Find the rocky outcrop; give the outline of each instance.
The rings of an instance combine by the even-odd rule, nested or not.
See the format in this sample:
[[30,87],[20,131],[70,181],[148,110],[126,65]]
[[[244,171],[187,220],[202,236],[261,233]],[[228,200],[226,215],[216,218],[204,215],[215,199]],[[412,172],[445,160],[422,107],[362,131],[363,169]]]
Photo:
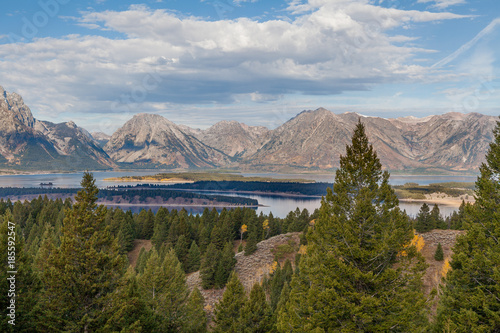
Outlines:
[[122,127],[114,133],[104,148],[113,159],[122,163],[136,163],[150,165],[158,165],[168,168],[207,168],[228,165],[231,161],[230,157],[222,152],[205,144],[193,136],[185,132],[178,126],[162,116],[149,114],[137,114]]
[[99,147],[97,143],[86,130],[80,128],[73,122],[54,124],[50,122],[40,121],[34,118],[29,108],[17,93],[8,93],[0,86],[0,163],[2,167],[18,169],[37,170],[71,170],[94,169],[104,169],[116,166],[107,154]]

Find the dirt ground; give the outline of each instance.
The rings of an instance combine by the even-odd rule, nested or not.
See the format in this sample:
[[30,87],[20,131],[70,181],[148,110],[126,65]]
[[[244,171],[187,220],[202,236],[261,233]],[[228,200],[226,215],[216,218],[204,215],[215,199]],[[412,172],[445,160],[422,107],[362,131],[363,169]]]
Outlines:
[[152,245],[151,240],[145,240],[137,239],[135,240],[134,241],[134,248],[128,254],[128,259],[133,268],[134,266],[135,268],[137,261],[140,252],[143,247],[148,251],[152,248]]
[[[437,295],[431,302],[431,314],[433,315],[436,313],[438,300],[440,295],[440,286],[442,277],[443,267],[446,261],[447,260],[451,261],[452,249],[456,241],[457,236],[464,233],[463,231],[453,230],[432,230],[432,231],[420,234],[424,239],[425,243],[421,251],[422,254],[425,258],[427,264],[429,265],[423,278],[424,290],[425,294],[429,295],[433,289],[436,289]],[[444,257],[444,261],[437,261],[433,258],[438,245],[440,242],[443,249]]]

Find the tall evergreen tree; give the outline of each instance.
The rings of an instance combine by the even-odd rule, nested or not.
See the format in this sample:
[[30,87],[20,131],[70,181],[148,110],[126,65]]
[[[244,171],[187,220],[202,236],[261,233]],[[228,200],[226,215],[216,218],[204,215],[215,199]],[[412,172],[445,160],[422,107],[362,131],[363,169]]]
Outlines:
[[207,316],[204,310],[204,299],[198,288],[195,288],[191,293],[189,297],[186,309],[186,319],[184,327],[182,332],[191,333],[203,333],[207,332]]
[[252,231],[250,231],[248,236],[246,246],[245,244],[244,255],[246,256],[250,255],[257,251],[257,247],[258,239],[257,232],[254,228]]
[[207,289],[214,287],[216,282],[215,283],[215,278],[218,266],[218,262],[220,261],[220,253],[217,249],[215,245],[211,243],[208,247],[202,262],[200,270],[200,274],[202,281],[202,288]]
[[157,324],[154,332],[179,332],[184,324],[186,311],[186,302],[188,295],[187,287],[184,273],[173,249],[168,250],[163,261],[153,247],[151,255],[142,274],[138,278],[139,289],[143,298],[153,311],[153,315]]
[[154,221],[154,229],[152,239],[152,244],[156,247],[158,251],[162,244],[167,241],[169,227],[168,220],[168,210],[163,207],[160,207],[155,216]]
[[239,333],[240,327],[240,317],[241,311],[246,301],[246,295],[243,286],[235,273],[233,272],[225,290],[221,301],[217,304],[214,312],[215,316],[214,322],[215,324],[213,331],[215,333]]
[[86,332],[95,331],[102,321],[103,309],[107,304],[110,294],[115,290],[127,264],[125,257],[119,254],[119,246],[116,240],[112,238],[109,229],[104,223],[106,207],[96,205],[98,189],[95,185],[95,180],[91,173],[85,172],[81,183],[82,189],[76,194],[76,202],[66,215],[62,229],[61,244],[48,258],[48,266],[44,275],[43,298],[44,320],[39,323],[48,331],[77,331]]
[[175,252],[178,259],[184,271],[186,271],[186,267],[188,259],[189,245],[189,244],[186,239],[186,235],[180,235],[175,246]]
[[433,229],[434,229],[433,221],[431,218],[430,209],[429,207],[425,202],[421,207],[418,214],[417,213],[415,228],[417,232],[422,233],[427,232]]
[[[37,293],[40,288],[38,277],[32,270],[32,266],[27,253],[20,227],[13,224],[13,217],[8,208],[2,220],[0,216],[0,257],[3,264],[0,273],[0,289],[2,292],[0,296],[0,303],[2,319],[0,322],[0,331],[5,333],[12,332],[31,332],[36,331],[36,324],[37,314],[36,309],[38,301]],[[13,299],[16,303],[11,303]],[[18,273],[10,273],[14,271]]]
[[217,270],[215,276],[215,285],[219,288],[223,288],[227,282],[230,275],[233,270],[236,263],[235,254],[234,255],[232,244],[228,242],[221,253],[220,259],[217,265]]
[[279,313],[278,326],[281,332],[317,332],[338,331],[349,332],[358,331],[373,332],[378,331],[411,332],[426,324],[424,309],[425,299],[421,291],[421,277],[425,268],[423,257],[418,255],[414,247],[407,247],[413,237],[410,219],[399,209],[397,197],[389,184],[389,172],[382,172],[380,162],[365,134],[364,126],[359,122],[355,129],[351,145],[346,146],[346,155],[340,157],[340,167],[336,172],[333,192],[330,188],[322,202],[320,212],[314,227],[309,230],[307,237],[307,253],[301,256],[299,273],[292,279],[290,296],[285,309]]
[[500,121],[494,130],[494,140],[490,145],[485,161],[480,168],[480,175],[477,180],[475,194],[476,201],[474,205],[465,207],[466,218],[464,222],[466,234],[458,237],[453,252],[451,263],[451,269],[448,273],[445,280],[446,284],[443,295],[440,300],[436,324],[438,332],[444,330],[459,332],[500,332],[500,187]]
[[252,288],[250,295],[250,297],[241,310],[240,321],[239,323],[240,327],[240,332],[245,333],[266,333],[270,331],[272,327],[272,313],[270,305],[266,302],[266,296],[262,287],[260,284],[256,283]]
[[443,218],[441,215],[440,210],[437,204],[434,204],[434,205],[430,213],[430,218],[431,222],[430,223],[434,228],[439,229],[447,229],[448,227]]
[[198,271],[200,268],[201,260],[201,256],[199,248],[196,243],[197,242],[193,241],[188,252],[187,258],[187,263],[186,272],[188,273]]
[[105,321],[98,332],[131,332],[129,333],[149,332],[154,329],[154,324],[149,313],[150,309],[141,297],[138,286],[134,270],[130,267],[123,278],[120,285],[111,297],[110,304],[106,310]]

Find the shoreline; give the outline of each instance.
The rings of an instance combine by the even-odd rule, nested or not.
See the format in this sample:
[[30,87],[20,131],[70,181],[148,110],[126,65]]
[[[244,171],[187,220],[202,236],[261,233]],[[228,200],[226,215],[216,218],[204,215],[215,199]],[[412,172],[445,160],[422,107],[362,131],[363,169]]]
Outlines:
[[425,203],[433,205],[436,204],[439,206],[444,206],[457,208],[461,206],[463,200],[465,203],[469,203],[473,204],[476,200],[467,199],[459,197],[460,198],[452,197],[446,197],[444,198],[437,198],[415,199],[399,199],[400,202],[409,203],[421,203],[421,204]]
[[166,207],[212,207],[221,208],[228,207],[232,208],[243,207],[248,208],[269,207],[261,204],[255,205],[228,205],[218,204],[214,205],[192,204],[168,204],[146,203],[115,203],[103,202],[97,201],[97,203],[106,206],[144,206],[161,207],[159,206]]
[[219,193],[223,193],[246,194],[251,195],[270,196],[291,197],[291,198],[295,197],[300,198],[313,198],[317,199],[323,197],[323,195],[310,195],[300,194],[281,192],[276,192],[254,191],[241,191],[236,190],[234,191],[214,190],[205,190],[191,189],[171,188],[171,190],[181,191],[194,192],[202,192],[215,193],[215,194]]

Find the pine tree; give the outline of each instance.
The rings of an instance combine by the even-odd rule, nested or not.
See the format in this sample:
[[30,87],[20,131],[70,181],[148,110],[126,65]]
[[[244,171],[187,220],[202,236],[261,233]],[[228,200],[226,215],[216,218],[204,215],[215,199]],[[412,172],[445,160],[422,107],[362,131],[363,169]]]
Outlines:
[[244,255],[247,256],[253,254],[257,249],[257,245],[258,241],[257,239],[257,235],[256,231],[251,231],[253,232],[249,232],[249,234],[246,245],[245,246]]
[[[38,301],[37,293],[40,289],[39,278],[33,271],[19,225],[13,225],[13,216],[8,208],[3,218],[0,215],[0,257],[3,264],[0,273],[0,289],[2,292],[0,296],[0,302],[2,318],[0,322],[0,331],[5,333],[12,332],[31,332],[36,331],[36,324],[37,316],[36,309]],[[10,300],[15,300],[13,305]],[[15,323],[13,325],[8,322]],[[13,271],[18,273],[11,273]]]
[[269,291],[270,297],[271,307],[273,311],[276,309],[281,293],[283,287],[285,282],[280,265],[278,264],[277,268],[276,269],[273,273],[271,277],[270,284],[270,293]]
[[435,252],[434,257],[435,260],[438,261],[443,261],[444,259],[444,254],[441,243],[438,243],[438,245]]
[[157,323],[155,332],[176,332],[180,331],[185,322],[186,302],[188,295],[187,287],[184,273],[173,249],[168,250],[163,261],[153,247],[151,255],[142,274],[138,276],[138,281],[139,289],[144,300],[152,310],[154,318]]
[[186,273],[189,273],[197,271],[200,269],[201,259],[201,254],[199,248],[196,243],[197,242],[193,241],[188,252],[187,258],[187,262]]
[[231,243],[227,242],[221,254],[220,259],[217,266],[217,270],[215,276],[215,285],[219,288],[223,288],[225,285],[230,275],[234,268],[236,261]]
[[162,207],[160,207],[154,218],[154,228],[153,235],[151,239],[153,244],[158,250],[161,246],[167,240],[169,227],[168,220],[168,210]]
[[300,258],[300,270],[292,280],[289,299],[284,310],[280,311],[277,327],[283,332],[357,331],[374,332],[378,331],[411,332],[426,324],[427,318],[424,311],[425,299],[421,291],[421,277],[425,268],[424,258],[417,254],[414,247],[406,247],[414,236],[409,219],[399,208],[397,198],[389,183],[389,172],[382,172],[380,162],[365,134],[364,126],[359,122],[355,129],[351,145],[346,147],[346,155],[340,157],[340,167],[336,172],[334,185],[323,199],[315,227],[310,229],[307,236],[307,252]]
[[266,300],[266,296],[262,287],[260,284],[256,283],[252,288],[249,299],[245,304],[241,311],[240,320],[240,332],[247,333],[266,333],[270,331],[272,326],[272,312],[270,307]]
[[200,292],[198,288],[194,287],[196,288],[191,292],[187,305],[186,312],[186,319],[184,328],[182,332],[193,333],[203,333],[207,332],[207,316],[204,311],[204,299]]
[[281,316],[287,316],[286,310],[286,306],[289,300],[290,290],[289,284],[285,283],[282,289],[277,306],[273,313],[273,319],[272,317],[273,327],[273,332],[287,331],[288,327],[287,323],[282,321],[278,323],[278,318]]
[[474,205],[464,209],[466,217],[464,223],[466,234],[458,237],[454,247],[451,262],[451,268],[445,279],[446,285],[438,307],[438,314],[436,324],[436,331],[446,330],[460,332],[500,332],[500,256],[500,129],[500,121],[494,130],[494,140],[490,145],[485,161],[480,168],[480,175],[477,180],[475,193],[476,201]]
[[421,207],[418,214],[417,215],[415,228],[417,232],[422,233],[427,232],[433,229],[434,229],[434,225],[431,223],[433,222],[431,218],[430,209],[429,207],[425,202]]
[[186,267],[188,259],[189,245],[186,239],[186,235],[180,235],[175,246],[175,252],[178,259],[179,260],[184,271],[186,271]]
[[103,309],[107,304],[109,297],[116,287],[125,270],[127,259],[119,254],[119,246],[116,240],[112,238],[109,229],[104,223],[106,207],[96,205],[98,189],[92,174],[85,172],[81,183],[82,189],[76,194],[76,202],[66,215],[62,229],[61,243],[48,258],[48,266],[44,274],[44,282],[42,299],[44,312],[44,320],[39,323],[47,331],[80,331],[85,332],[94,331],[102,321]]
[[218,266],[218,262],[220,261],[220,253],[217,249],[214,244],[211,243],[208,247],[202,262],[200,270],[200,274],[202,281],[202,286],[205,290],[211,288],[215,286],[215,278]]
[[214,321],[215,325],[213,331],[215,333],[233,333],[240,332],[240,313],[246,301],[246,295],[243,286],[235,273],[232,273],[231,277],[224,292],[222,299],[216,306],[214,313],[215,313],[215,317]]
[[139,253],[136,263],[135,268],[136,272],[140,274],[143,273],[145,267],[148,259],[149,259],[149,254],[152,252],[145,251],[147,250],[143,247],[142,247]]
[[110,305],[106,310],[105,318],[106,320],[97,332],[148,332],[154,329],[153,324],[150,317],[149,308],[141,297],[134,270],[130,266],[129,269],[123,278],[115,293],[111,296]]
[[437,229],[447,229],[448,227],[440,213],[439,207],[435,203],[430,213],[430,225]]

